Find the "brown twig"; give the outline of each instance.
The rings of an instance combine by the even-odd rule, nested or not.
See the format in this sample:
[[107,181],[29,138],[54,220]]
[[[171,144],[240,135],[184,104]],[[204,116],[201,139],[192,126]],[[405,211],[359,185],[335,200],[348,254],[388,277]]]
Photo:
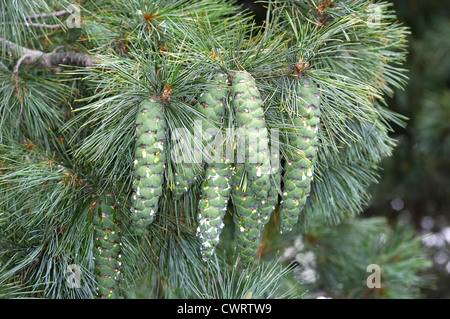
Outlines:
[[53,24],[51,25],[43,23],[36,23],[26,22],[20,23],[20,22],[17,24],[23,25],[27,27],[44,28],[48,29],[52,29],[61,28],[62,26],[63,25],[57,24]]
[[55,29],[62,28],[62,25],[60,24],[49,24],[43,23],[25,22],[4,22],[1,24],[14,24],[21,25],[27,27],[42,28],[51,29]]
[[14,68],[13,72],[16,73],[18,72],[18,68],[19,69],[21,64],[26,60],[30,59],[32,56],[29,54],[24,54],[17,62]]
[[14,68],[14,73],[17,73],[21,65],[32,65],[36,68],[46,68],[53,69],[57,72],[61,70],[61,65],[91,67],[95,65],[95,58],[81,53],[67,52],[57,52],[56,48],[52,53],[45,53],[41,51],[29,49],[18,45],[6,39],[0,38],[0,50],[4,48],[13,56],[19,59]]
[[58,11],[49,13],[43,13],[25,17],[25,19],[30,20],[42,18],[56,17],[59,16],[74,12],[74,10],[66,11],[68,10],[62,10]]
[[[25,20],[29,22],[22,22],[20,17],[17,18],[18,22],[14,22],[16,24],[22,25],[28,27],[44,28],[51,29],[61,28],[63,26],[60,24],[52,24],[40,23],[32,22],[31,20],[41,19],[40,18],[44,19],[52,17],[56,17],[71,13],[72,13],[76,10],[59,10],[61,11],[57,11],[48,13],[42,13],[24,17],[24,21]],[[13,22],[4,22],[1,24],[12,24]]]

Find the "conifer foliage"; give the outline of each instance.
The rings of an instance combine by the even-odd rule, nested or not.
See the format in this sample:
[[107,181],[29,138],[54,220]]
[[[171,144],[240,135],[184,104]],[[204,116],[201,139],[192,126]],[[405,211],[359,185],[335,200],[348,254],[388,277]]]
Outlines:
[[[406,80],[400,67],[404,59],[407,29],[397,22],[388,3],[364,0],[316,1],[267,1],[267,15],[263,25],[256,25],[251,14],[231,1],[179,0],[81,1],[75,5],[67,1],[13,2],[1,0],[0,35],[0,221],[1,237],[0,282],[6,290],[56,298],[118,298],[136,296],[143,281],[150,297],[191,297],[198,294],[233,297],[257,293],[258,297],[294,296],[283,290],[282,278],[290,277],[290,269],[273,260],[263,267],[268,233],[299,234],[309,219],[323,221],[323,228],[358,214],[369,199],[368,186],[375,181],[379,160],[390,154],[395,143],[389,136],[391,122],[402,123],[402,117],[384,106],[384,96],[403,86]],[[80,276],[78,290],[66,285],[66,265],[76,265]],[[223,292],[209,294],[219,281]],[[234,281],[216,277],[230,273]]]

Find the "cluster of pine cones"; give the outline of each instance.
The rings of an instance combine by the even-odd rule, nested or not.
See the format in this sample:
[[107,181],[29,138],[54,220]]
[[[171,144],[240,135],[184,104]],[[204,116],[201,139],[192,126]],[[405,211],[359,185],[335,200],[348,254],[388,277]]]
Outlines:
[[[244,160],[228,159],[212,147],[209,154],[217,159],[205,163],[198,209],[198,219],[197,236],[201,244],[200,250],[204,260],[208,261],[213,255],[224,225],[223,221],[230,199],[233,206],[237,251],[244,266],[248,266],[256,257],[263,228],[279,204],[280,214],[280,232],[289,232],[297,222],[311,189],[318,141],[317,134],[320,118],[318,87],[309,77],[299,77],[294,80],[294,103],[297,107],[297,114],[293,118],[294,129],[290,131],[287,142],[296,150],[290,158],[284,158],[284,167],[279,166],[279,155],[270,144],[268,130],[265,119],[264,102],[253,77],[245,71],[234,71],[229,75],[217,74],[213,83],[205,87],[196,106],[202,126],[205,147],[214,145],[215,134],[208,134],[224,127],[226,116],[232,116],[235,127],[240,129],[234,145],[237,149],[240,143],[246,146],[240,156],[234,152],[234,157],[242,157]],[[153,97],[142,101],[136,119],[136,144],[134,164],[132,222],[137,235],[143,235],[156,216],[163,191],[167,159],[170,154],[166,144],[167,128],[164,110],[164,100]],[[98,295],[102,298],[116,298],[118,293],[121,245],[114,198],[109,193],[96,203],[94,217],[95,260],[99,285]],[[198,178],[191,165],[181,165],[184,169],[175,174],[172,195],[175,200],[179,199]],[[272,165],[274,160],[278,165]]]
[[[238,251],[244,264],[251,262],[256,254],[262,229],[269,220],[278,203],[279,194],[281,190],[281,217],[280,232],[289,232],[296,223],[309,194],[317,145],[317,133],[319,122],[319,97],[318,90],[314,83],[307,77],[296,79],[296,101],[299,111],[293,123],[297,129],[292,132],[289,143],[298,150],[295,157],[287,159],[283,174],[280,165],[271,165],[272,152],[264,116],[263,99],[252,76],[244,71],[234,71],[229,75],[217,74],[214,83],[205,87],[196,106],[196,110],[202,115],[202,128],[204,132],[213,127],[223,127],[226,114],[226,103],[230,103],[235,125],[242,137],[241,142],[245,144],[244,161],[231,161],[224,156],[205,165],[201,189],[202,194],[198,204],[198,222],[197,235],[201,243],[202,257],[207,261],[214,253],[224,224],[223,219],[231,198],[234,208],[234,219]],[[165,149],[167,133],[166,122],[164,116],[164,102],[156,98],[151,98],[142,102],[136,120],[136,147],[134,165],[134,174],[133,197],[134,203],[132,219],[139,233],[144,233],[146,227],[152,223],[158,210],[158,203],[163,191],[164,174],[167,159],[169,152]],[[190,165],[182,165],[183,169],[174,175],[173,199],[178,199],[198,177]],[[204,133],[205,145],[211,145],[216,136]]]

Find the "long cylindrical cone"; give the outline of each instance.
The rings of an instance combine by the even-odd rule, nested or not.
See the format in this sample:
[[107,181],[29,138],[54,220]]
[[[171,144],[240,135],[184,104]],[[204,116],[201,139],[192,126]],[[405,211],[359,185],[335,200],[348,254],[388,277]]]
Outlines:
[[142,101],[136,120],[136,147],[134,165],[133,199],[134,203],[133,208],[132,219],[133,223],[136,227],[137,232],[141,234],[145,233],[145,228],[152,223],[157,213],[159,204],[159,199],[162,194],[162,187],[164,179],[164,175],[166,159],[165,141],[166,129],[166,124],[161,103],[153,99]]
[[221,128],[225,114],[225,101],[228,95],[227,76],[220,73],[216,75],[214,82],[206,86],[197,106],[199,112],[203,114],[207,120],[202,120],[202,125],[203,135],[206,140],[207,152],[215,159],[210,161],[206,167],[204,180],[201,187],[202,192],[199,204],[198,224],[197,235],[201,243],[201,252],[204,260],[209,260],[214,253],[216,247],[219,242],[219,237],[222,231],[224,225],[223,220],[226,212],[231,191],[230,180],[232,173],[231,167],[224,157],[217,153],[223,146],[222,144],[214,145],[216,134],[222,134]]
[[[273,208],[273,194],[269,195],[271,188],[271,168],[268,130],[265,122],[263,100],[254,80],[250,74],[244,71],[232,72],[232,89],[231,93],[235,118],[235,123],[237,131],[237,138],[236,173],[235,178],[240,179],[245,174],[247,183],[244,189],[235,182],[232,189],[232,197],[235,210],[234,220],[236,225],[237,247],[245,267],[255,258],[259,244],[262,228],[268,220]],[[243,157],[244,161],[240,162]]]
[[93,223],[94,231],[94,255],[98,288],[97,294],[101,299],[119,298],[119,293],[121,257],[121,244],[120,231],[115,204],[114,197],[108,194],[102,197],[97,203],[94,209]]
[[316,85],[311,78],[305,77],[297,80],[295,87],[295,102],[297,106],[298,113],[293,120],[294,128],[289,137],[289,143],[297,149],[291,158],[287,159],[283,178],[284,186],[282,197],[282,202],[280,232],[283,233],[291,231],[297,222],[309,196],[314,173],[314,164],[316,156],[318,141],[317,133],[320,121],[319,96],[319,91]]
[[235,228],[237,251],[245,268],[255,259],[260,242],[261,232],[261,217],[258,208],[258,201],[255,197],[253,191],[248,187],[241,184],[245,173],[246,175],[244,164],[236,164],[234,175],[232,179],[232,197],[234,208],[233,220],[235,225]]

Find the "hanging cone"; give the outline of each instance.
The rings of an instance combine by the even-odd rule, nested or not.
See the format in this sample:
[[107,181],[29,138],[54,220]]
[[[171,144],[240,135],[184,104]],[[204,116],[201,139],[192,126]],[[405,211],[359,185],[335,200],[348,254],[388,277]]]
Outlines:
[[318,140],[317,134],[320,121],[319,98],[319,92],[315,83],[309,77],[298,79],[295,85],[296,99],[298,114],[294,117],[293,122],[295,128],[289,136],[289,143],[297,149],[292,158],[288,158],[284,170],[284,187],[282,197],[282,202],[280,232],[283,233],[291,231],[296,223],[305,205],[311,190],[311,183],[313,179],[315,162]]
[[134,165],[133,199],[134,203],[132,216],[132,220],[137,232],[141,234],[145,233],[145,228],[152,223],[158,210],[159,199],[162,194],[162,187],[164,176],[166,158],[165,143],[165,132],[166,126],[161,103],[153,99],[143,101],[139,110],[136,121],[136,147]]
[[201,187],[202,192],[199,207],[197,235],[201,243],[201,251],[204,261],[209,260],[214,253],[216,247],[219,242],[219,237],[224,226],[223,219],[226,212],[231,191],[230,180],[232,176],[231,166],[227,162],[224,156],[220,156],[217,152],[224,149],[218,149],[223,145],[214,145],[215,136],[214,131],[218,134],[222,134],[222,132],[216,129],[214,122],[221,127],[223,123],[223,119],[225,115],[225,108],[224,104],[228,94],[227,77],[225,74],[217,74],[215,78],[215,83],[208,85],[200,98],[197,108],[209,121],[203,120],[202,125],[203,135],[206,139],[206,146],[211,148],[208,151],[214,159],[206,166],[204,180]]
[[94,209],[93,223],[94,231],[94,255],[96,270],[96,275],[98,287],[98,297],[103,299],[118,298],[119,296],[121,247],[120,231],[115,204],[114,197],[109,194],[101,197]]

